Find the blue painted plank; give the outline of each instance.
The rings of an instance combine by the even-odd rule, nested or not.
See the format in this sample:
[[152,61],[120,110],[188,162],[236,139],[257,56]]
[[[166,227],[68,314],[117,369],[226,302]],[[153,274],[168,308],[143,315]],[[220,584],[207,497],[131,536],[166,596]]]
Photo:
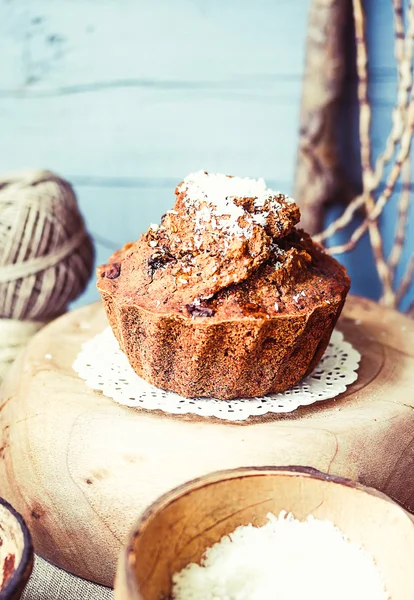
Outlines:
[[269,87],[256,86],[255,96],[249,96],[249,92],[181,90],[163,91],[135,89],[127,90],[118,89],[97,93],[90,92],[73,96],[22,99],[0,98],[0,153],[3,170],[12,169],[27,165],[42,165],[55,170],[70,178],[79,176],[180,178],[189,172],[202,168],[239,174],[292,179],[297,139],[296,127],[299,109],[299,84],[286,99],[280,98],[277,105],[270,95],[278,96],[278,84]]
[[93,82],[146,81],[235,82],[249,78],[254,86],[256,77],[279,75],[301,79],[304,37],[309,0],[256,0],[208,0],[139,0],[101,0],[98,5],[95,0],[48,0],[11,2],[0,0],[0,80],[2,89],[51,89],[82,85],[90,86]]

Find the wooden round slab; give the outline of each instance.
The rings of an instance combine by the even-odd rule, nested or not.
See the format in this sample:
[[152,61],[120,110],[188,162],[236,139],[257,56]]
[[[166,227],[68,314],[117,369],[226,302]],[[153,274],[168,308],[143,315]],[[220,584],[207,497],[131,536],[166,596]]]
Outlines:
[[37,334],[12,368],[1,390],[0,478],[2,495],[22,513],[31,530],[37,552],[59,566],[88,579],[107,585],[112,585],[119,553],[132,524],[143,510],[161,494],[189,480],[219,469],[263,465],[303,465],[352,479],[381,490],[414,513],[414,321],[365,299],[349,297],[338,327],[362,355],[358,380],[336,399],[301,408],[290,414],[256,417],[247,422],[232,423],[192,416],[171,416],[163,413],[123,407],[89,388],[73,371],[72,364],[83,342],[107,326],[107,321],[100,303],[94,304],[63,316]]

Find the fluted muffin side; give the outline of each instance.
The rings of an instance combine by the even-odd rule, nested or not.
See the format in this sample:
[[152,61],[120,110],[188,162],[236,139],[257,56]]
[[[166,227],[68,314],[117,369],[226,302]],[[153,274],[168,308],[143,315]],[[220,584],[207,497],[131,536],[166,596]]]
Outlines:
[[294,318],[279,316],[272,318],[246,318],[220,322],[210,322],[208,317],[190,320],[178,315],[165,316],[152,313],[138,306],[115,306],[113,296],[103,292],[102,297],[109,321],[121,347],[136,373],[157,387],[188,397],[212,397],[220,399],[261,396],[285,390],[293,386],[314,369],[326,349],[333,329],[342,309],[346,294],[336,302],[315,307],[309,314],[298,315]]

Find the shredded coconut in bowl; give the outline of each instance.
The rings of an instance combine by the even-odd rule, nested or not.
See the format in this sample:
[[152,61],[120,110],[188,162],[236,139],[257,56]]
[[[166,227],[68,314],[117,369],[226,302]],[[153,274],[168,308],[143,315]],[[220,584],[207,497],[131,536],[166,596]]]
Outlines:
[[391,600],[385,589],[383,579],[372,557],[361,545],[351,542],[330,521],[317,520],[311,516],[303,523],[284,511],[278,517],[268,513],[268,523],[261,527],[241,526],[206,551],[201,561],[201,565],[191,564],[173,576],[172,599],[179,600]]

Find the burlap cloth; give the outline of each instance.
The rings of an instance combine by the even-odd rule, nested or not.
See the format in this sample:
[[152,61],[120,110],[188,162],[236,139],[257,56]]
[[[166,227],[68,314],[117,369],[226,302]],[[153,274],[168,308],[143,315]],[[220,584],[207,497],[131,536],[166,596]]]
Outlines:
[[32,575],[22,597],[23,600],[113,600],[113,590],[87,581],[70,574],[58,568],[41,558],[36,556]]

